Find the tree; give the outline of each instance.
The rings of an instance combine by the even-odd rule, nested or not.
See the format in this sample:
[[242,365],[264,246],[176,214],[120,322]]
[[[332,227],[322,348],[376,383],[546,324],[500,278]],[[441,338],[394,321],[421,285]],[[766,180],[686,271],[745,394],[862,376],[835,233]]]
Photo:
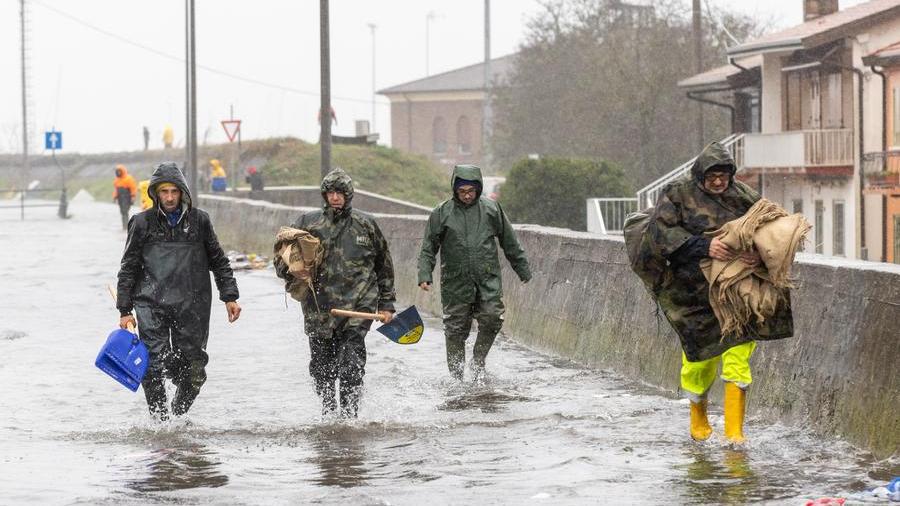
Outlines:
[[586,216],[585,199],[592,197],[625,195],[629,191],[622,169],[610,163],[583,159],[551,158],[523,159],[514,165],[501,189],[500,201],[511,220],[516,223],[531,223],[586,231]]
[[[618,0],[558,0],[544,4],[545,11],[531,22],[527,40],[516,56],[514,69],[504,85],[493,89],[494,128],[490,147],[496,161],[502,168],[529,154],[604,159],[623,166],[632,185],[643,185],[697,154],[694,132],[696,103],[686,98],[676,82],[693,74],[693,52],[689,2],[657,1],[650,7],[630,6]],[[704,34],[705,68],[723,65],[726,44],[731,36],[745,39],[759,30],[748,18],[706,12]],[[705,110],[707,141],[717,140],[731,132],[727,114],[709,106]]]

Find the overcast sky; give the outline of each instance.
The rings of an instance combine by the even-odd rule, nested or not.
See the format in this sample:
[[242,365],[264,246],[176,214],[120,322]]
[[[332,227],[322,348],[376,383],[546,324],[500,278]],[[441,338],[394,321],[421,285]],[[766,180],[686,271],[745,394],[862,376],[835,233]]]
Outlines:
[[[184,1],[26,0],[29,23],[31,145],[31,152],[43,151],[43,132],[54,126],[64,132],[64,151],[93,152],[142,149],[142,125],[150,127],[151,145],[159,148],[162,129],[167,123],[173,125],[177,145],[184,142]],[[317,114],[319,81],[318,2],[278,0],[196,0],[197,53],[198,69],[198,140],[215,143],[227,140],[218,121],[228,118],[230,105],[243,123],[244,139],[289,135],[313,141],[318,138]],[[331,0],[333,102],[338,121],[335,134],[353,135],[353,119],[371,119],[372,39],[368,23],[376,24],[376,87],[380,89],[426,76],[426,24],[430,25],[429,68],[431,74],[475,63],[483,58],[483,0]],[[0,98],[0,153],[21,152],[19,0],[0,0]],[[538,0],[492,0],[492,56],[513,53],[524,38],[527,23],[541,8]],[[781,28],[801,23],[803,0],[705,0],[715,8],[735,9]],[[378,96],[375,126],[385,144],[390,142],[388,99]],[[841,0],[841,9],[861,1]]]

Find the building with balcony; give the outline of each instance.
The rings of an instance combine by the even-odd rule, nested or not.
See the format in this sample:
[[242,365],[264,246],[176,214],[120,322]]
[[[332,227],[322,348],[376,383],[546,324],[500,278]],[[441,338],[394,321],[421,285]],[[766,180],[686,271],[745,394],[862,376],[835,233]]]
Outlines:
[[[893,156],[885,143],[893,133],[892,118],[886,111],[892,111],[889,77],[875,65],[888,66],[886,59],[870,65],[864,59],[895,54],[879,48],[891,48],[900,42],[900,0],[874,0],[838,11],[837,0],[804,0],[804,23],[727,49],[728,64],[691,77],[678,83],[693,98],[711,106],[730,109],[734,134],[730,143],[739,166],[739,178],[757,188],[765,197],[780,203],[789,211],[802,213],[814,227],[808,251],[828,255],[886,261],[896,258],[890,246],[900,234],[890,235],[891,192],[883,189],[873,194],[873,181],[865,176],[875,159],[886,160],[878,174],[900,167],[900,159],[892,166]],[[896,66],[897,99],[900,103],[900,49],[895,48],[898,58]],[[900,104],[895,122],[900,126]]]

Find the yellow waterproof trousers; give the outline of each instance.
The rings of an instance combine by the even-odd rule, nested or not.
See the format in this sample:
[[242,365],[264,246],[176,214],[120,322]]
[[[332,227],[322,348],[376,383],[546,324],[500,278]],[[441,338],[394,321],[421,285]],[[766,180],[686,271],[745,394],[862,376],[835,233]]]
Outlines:
[[701,361],[693,362],[688,361],[686,355],[682,353],[681,387],[692,401],[699,402],[705,398],[709,389],[714,382],[719,363],[723,364],[721,377],[723,381],[735,383],[742,389],[746,389],[752,381],[749,359],[756,347],[756,341],[751,341],[740,345],[729,348],[720,356]]

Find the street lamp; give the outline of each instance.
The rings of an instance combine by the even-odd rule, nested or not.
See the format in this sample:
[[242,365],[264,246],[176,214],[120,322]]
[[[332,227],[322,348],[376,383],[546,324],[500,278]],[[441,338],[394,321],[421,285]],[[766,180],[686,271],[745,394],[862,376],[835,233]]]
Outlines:
[[376,125],[376,43],[375,34],[377,25],[373,23],[368,23],[367,25],[371,31],[372,61],[371,87],[372,89],[372,101],[371,106],[372,110],[371,115],[371,128],[370,133],[374,133],[376,130],[375,123]]
[[431,21],[438,17],[438,13],[432,10],[427,13],[426,18],[426,76],[430,76],[430,64],[429,60],[430,56],[430,27]]

